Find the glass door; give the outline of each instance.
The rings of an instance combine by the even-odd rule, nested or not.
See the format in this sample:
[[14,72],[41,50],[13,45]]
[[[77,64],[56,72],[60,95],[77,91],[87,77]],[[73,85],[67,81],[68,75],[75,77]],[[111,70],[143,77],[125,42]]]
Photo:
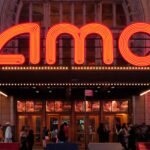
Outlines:
[[83,116],[76,116],[75,127],[75,139],[77,143],[78,145],[79,143],[79,148],[81,149],[85,149],[85,141],[86,143],[85,134],[85,117]]
[[32,129],[34,133],[34,138],[35,136],[34,141],[35,139],[35,144],[41,144],[41,122],[42,124],[41,116],[35,115],[19,115],[18,120],[18,136],[20,139],[19,134],[20,136],[20,132],[23,126],[25,126],[25,127],[28,132],[31,128]]
[[88,118],[88,129],[87,127],[88,133],[87,131],[88,135],[88,143],[93,142],[98,142],[97,130],[99,125],[99,121],[98,116],[99,115],[95,116],[90,115]]

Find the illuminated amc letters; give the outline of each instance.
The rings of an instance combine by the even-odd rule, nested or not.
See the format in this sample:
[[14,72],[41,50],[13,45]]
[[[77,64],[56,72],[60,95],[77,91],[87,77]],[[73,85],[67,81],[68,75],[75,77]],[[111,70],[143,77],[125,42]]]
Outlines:
[[[97,23],[93,23],[85,25],[82,27],[80,29],[73,25],[65,23],[61,23],[63,24],[58,24],[49,29],[49,30],[46,37],[46,54],[45,58],[47,64],[51,65],[55,64],[56,60],[56,41],[58,37],[62,34],[68,34],[72,36],[74,41],[74,62],[77,64],[83,64],[85,60],[84,61],[85,55],[85,40],[88,35],[93,33],[98,35],[102,37],[103,45],[103,60],[104,64],[108,65],[112,64],[114,59],[113,50],[113,37],[111,31],[105,26],[101,24]],[[31,65],[32,64],[38,64],[40,60],[40,27],[35,23],[27,23],[23,24],[20,24],[12,27],[8,29],[0,34],[0,49],[2,49],[8,41],[9,41],[13,38],[21,34],[25,34],[28,33],[30,38],[30,51],[29,49],[30,56],[29,56]],[[128,43],[131,36],[136,33],[141,32],[148,34],[150,34],[150,25],[145,23],[134,23],[125,28],[121,34],[119,40],[119,49],[122,56],[127,62],[135,66],[149,66],[150,64],[150,55],[148,56],[138,56],[132,53],[129,47],[128,48]],[[19,54],[1,54],[0,57],[0,65],[20,65],[24,63],[25,59],[23,55]]]

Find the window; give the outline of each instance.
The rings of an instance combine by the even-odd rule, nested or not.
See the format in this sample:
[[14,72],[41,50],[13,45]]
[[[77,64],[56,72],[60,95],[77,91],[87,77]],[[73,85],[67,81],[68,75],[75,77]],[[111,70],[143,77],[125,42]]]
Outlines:
[[95,3],[87,3],[86,6],[86,23],[91,23],[95,21],[95,14],[96,16],[95,11]]
[[121,26],[126,25],[126,18],[123,7],[121,4],[117,4],[116,7],[116,22],[117,26]]
[[75,11],[74,12],[75,20],[74,21],[76,26],[80,26],[79,27],[83,25],[83,3],[79,2],[81,3],[77,2],[79,3],[75,3],[74,6]]
[[25,3],[23,6],[20,14],[19,23],[22,23],[29,22],[29,3]]
[[113,24],[113,5],[111,4],[103,4],[102,7],[102,20],[103,24],[110,26],[114,25]]
[[63,20],[61,21],[65,22],[69,22],[70,24],[71,20],[71,3],[69,2],[64,2],[63,5]]
[[38,23],[42,28],[43,24],[43,5],[39,3],[35,4],[37,3],[33,3],[33,4],[32,8],[33,6],[32,14],[32,21]]
[[50,12],[50,16],[51,14],[50,19],[51,25],[53,25],[59,23],[60,17],[59,12],[60,6],[59,8],[59,3],[51,2],[51,3],[50,7],[51,5]]

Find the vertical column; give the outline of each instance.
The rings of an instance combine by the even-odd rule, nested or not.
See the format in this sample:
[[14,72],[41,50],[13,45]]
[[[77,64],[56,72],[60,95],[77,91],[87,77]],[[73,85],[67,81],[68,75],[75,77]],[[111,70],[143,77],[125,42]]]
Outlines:
[[146,94],[145,97],[145,121],[146,125],[150,125],[150,114],[149,116],[150,112],[150,92]]
[[16,120],[14,116],[16,115],[14,115],[15,111],[13,110],[15,110],[14,106],[15,108],[14,104],[14,100],[13,96],[11,96],[9,97],[10,103],[10,121],[12,125],[15,125],[15,120]]

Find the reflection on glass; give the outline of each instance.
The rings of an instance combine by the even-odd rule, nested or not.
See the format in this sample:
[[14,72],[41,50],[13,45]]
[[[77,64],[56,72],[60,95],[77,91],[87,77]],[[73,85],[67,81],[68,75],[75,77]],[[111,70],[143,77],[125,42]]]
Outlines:
[[75,104],[75,111],[78,112],[83,112],[84,110],[84,105],[83,101],[76,101]]
[[99,111],[100,107],[100,102],[98,101],[94,101],[92,104],[92,111]]
[[71,111],[71,102],[64,102],[63,109],[63,111]]
[[40,101],[36,101],[35,104],[35,111],[38,112],[42,111],[42,102]]
[[129,111],[128,110],[128,101],[121,101],[120,104],[120,111],[125,112]]
[[62,108],[63,104],[62,101],[55,101],[55,112],[62,112]]
[[79,142],[83,142],[85,138],[84,137],[84,131],[85,127],[84,124],[84,119],[82,118],[79,119],[78,118],[76,123],[77,127],[77,141]]
[[103,108],[104,112],[111,112],[111,110],[112,102],[110,101],[108,102],[104,102],[103,104]]
[[29,112],[34,112],[34,101],[26,101],[26,111]]
[[120,110],[120,102],[118,101],[112,101],[112,112],[119,112]]
[[54,101],[46,101],[46,112],[54,112],[54,108],[55,104],[54,106]]
[[17,111],[20,112],[25,112],[25,102],[23,101],[17,101]]
[[91,112],[91,106],[92,106],[90,101],[86,101],[86,112]]

